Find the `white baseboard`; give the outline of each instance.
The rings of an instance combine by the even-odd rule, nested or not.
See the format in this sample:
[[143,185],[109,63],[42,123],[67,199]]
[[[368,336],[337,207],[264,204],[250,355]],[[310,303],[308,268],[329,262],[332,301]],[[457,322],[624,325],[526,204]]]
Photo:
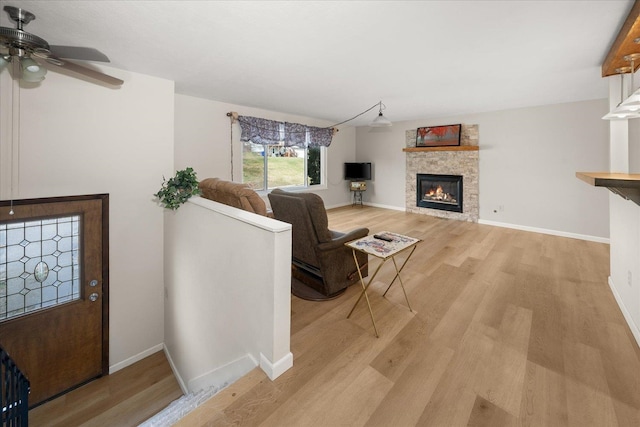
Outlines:
[[[406,208],[404,207],[393,206],[367,202],[363,202],[363,206],[368,206],[393,210],[399,211],[406,212]],[[329,206],[325,206],[325,209],[333,209],[342,207],[351,206],[357,207],[358,205],[354,206],[352,202],[348,202],[346,203],[336,204]]]
[[386,209],[399,211],[406,212],[406,208],[404,207],[393,206],[389,205],[385,205],[376,203],[364,202],[364,205],[373,207],[382,208]]
[[112,374],[143,359],[159,351],[163,350],[164,346],[162,343],[150,348],[146,350],[123,361],[117,363],[109,367],[109,374]]
[[611,289],[615,299],[635,339],[640,347],[640,330],[634,322],[632,317],[623,303],[622,299],[617,291],[612,279],[609,275],[608,282]]
[[[249,354],[227,364],[197,377],[191,380],[186,384],[176,367],[167,348],[163,347],[172,370],[184,394],[192,393],[213,387],[221,389],[236,381],[256,367],[259,363]],[[273,364],[261,353],[259,366],[267,375],[272,381],[293,366],[293,354],[290,352],[282,358]]]
[[333,209],[347,206],[351,206],[353,204],[349,202],[350,203],[344,203],[336,204],[329,206],[325,206],[325,209]]
[[540,228],[506,223],[487,220],[479,219],[477,223],[481,224],[514,229],[545,234],[571,238],[609,244],[611,239],[600,237],[566,232],[554,230]]
[[289,352],[282,358],[274,363],[270,362],[261,352],[260,357],[260,367],[267,375],[271,380],[275,380],[279,376],[293,366],[293,356],[291,352]]
[[[478,223],[481,224],[526,231],[571,238],[582,240],[608,244],[610,244],[610,239],[602,237],[573,233],[555,230],[541,228],[494,221],[481,219],[478,219]],[[406,208],[402,207],[365,202],[364,205],[374,207],[406,212]],[[335,205],[325,208],[330,209],[351,205],[351,203]]]
[[173,373],[182,391],[185,395],[189,393],[187,386],[178,371],[174,363],[169,351],[167,347],[163,345],[165,355],[169,363]]
[[214,369],[193,379],[188,381],[187,388],[190,392],[196,392],[213,387],[220,389],[236,381],[253,369],[258,366],[258,362],[249,354],[246,355],[223,366]]

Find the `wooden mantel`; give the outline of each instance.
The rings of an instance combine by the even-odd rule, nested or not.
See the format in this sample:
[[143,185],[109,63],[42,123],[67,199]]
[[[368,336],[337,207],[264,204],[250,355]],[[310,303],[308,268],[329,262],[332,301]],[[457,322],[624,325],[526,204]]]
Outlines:
[[619,195],[625,199],[634,201],[636,204],[640,205],[640,174],[608,173],[610,172],[576,172],[576,177],[591,185],[599,187],[605,187],[614,193]]
[[479,150],[479,146],[452,146],[430,147],[424,147],[409,147],[403,148],[403,152],[419,152],[440,151],[475,151]]

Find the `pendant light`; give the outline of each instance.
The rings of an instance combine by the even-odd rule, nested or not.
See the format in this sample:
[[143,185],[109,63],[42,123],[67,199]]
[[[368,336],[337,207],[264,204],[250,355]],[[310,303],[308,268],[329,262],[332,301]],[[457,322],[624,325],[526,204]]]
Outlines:
[[634,53],[624,56],[623,60],[630,62],[630,66],[616,69],[616,72],[621,75],[621,102],[611,111],[603,117],[603,119],[610,120],[625,120],[637,118],[640,118],[640,89],[635,91],[625,99],[623,92],[623,73],[629,73],[631,78],[631,83],[630,90],[634,90],[634,85],[635,61],[640,58],[640,53]]
[[379,105],[379,113],[377,117],[368,125],[371,127],[388,127],[392,126],[392,122],[385,117],[384,116],[382,112],[383,109],[386,109],[386,106],[380,100]]
[[628,119],[629,112],[622,111],[620,108],[622,102],[625,98],[624,83],[624,74],[629,73],[633,76],[632,69],[631,67],[622,67],[615,70],[620,76],[620,102],[616,105],[617,106],[604,116],[601,118],[607,120],[624,120]]
[[328,127],[332,128],[336,128],[338,126],[351,121],[367,113],[377,107],[379,108],[379,113],[377,117],[368,125],[371,127],[388,127],[392,126],[392,122],[390,121],[383,115],[382,110],[387,108],[380,100],[379,102],[362,112],[350,118],[334,124]]

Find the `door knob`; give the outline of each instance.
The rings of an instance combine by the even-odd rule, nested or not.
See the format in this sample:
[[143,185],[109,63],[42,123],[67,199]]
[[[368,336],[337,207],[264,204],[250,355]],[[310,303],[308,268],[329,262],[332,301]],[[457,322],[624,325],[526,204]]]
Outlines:
[[93,293],[89,295],[89,298],[91,302],[95,302],[99,297],[99,294],[97,293]]

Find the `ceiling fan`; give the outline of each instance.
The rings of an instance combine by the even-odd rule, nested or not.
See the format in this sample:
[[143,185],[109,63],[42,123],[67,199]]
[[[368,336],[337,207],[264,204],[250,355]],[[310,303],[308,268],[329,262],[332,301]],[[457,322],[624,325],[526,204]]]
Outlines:
[[32,58],[38,58],[50,65],[71,71],[113,86],[119,86],[123,84],[122,80],[70,61],[68,59],[91,61],[110,62],[107,56],[96,49],[84,47],[49,45],[44,39],[23,30],[24,25],[35,19],[35,15],[23,9],[11,6],[4,6],[3,10],[8,13],[10,19],[16,23],[16,28],[0,27],[0,71],[11,62],[20,64],[20,78],[25,81],[36,82],[43,80],[47,70]]

